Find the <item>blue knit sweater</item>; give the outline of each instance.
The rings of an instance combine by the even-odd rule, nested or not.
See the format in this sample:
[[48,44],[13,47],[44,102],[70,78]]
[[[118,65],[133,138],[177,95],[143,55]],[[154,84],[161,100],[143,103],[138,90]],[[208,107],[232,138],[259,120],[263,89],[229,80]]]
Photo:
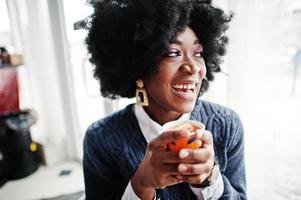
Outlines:
[[[141,131],[137,120],[133,111],[133,105],[129,105],[124,109],[92,124],[87,130],[84,141],[84,155],[83,162],[86,193],[87,200],[114,199],[121,199],[127,185],[144,156],[147,145],[147,143]],[[224,192],[221,199],[246,199],[246,189],[244,157],[243,127],[237,114],[231,110],[222,106],[208,102],[199,100],[191,114],[191,119],[199,121],[206,125],[206,129],[212,132],[214,140],[215,159],[219,165],[223,179],[224,185]],[[188,184],[183,183],[156,190],[156,196],[162,200],[171,200],[176,199],[180,200],[191,199],[196,199]]]

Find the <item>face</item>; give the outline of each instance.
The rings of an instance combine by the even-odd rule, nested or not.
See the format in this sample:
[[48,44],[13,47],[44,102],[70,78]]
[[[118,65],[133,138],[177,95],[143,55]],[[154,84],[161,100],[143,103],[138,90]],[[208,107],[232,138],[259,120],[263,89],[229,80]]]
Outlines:
[[155,74],[143,78],[145,87],[149,101],[149,106],[145,107],[146,110],[154,120],[161,124],[177,118],[184,113],[191,112],[194,108],[201,84],[202,80],[205,76],[206,72],[205,62],[202,56],[203,48],[194,32],[191,28],[187,27],[184,32],[177,35],[174,41],[170,44],[168,53],[159,59],[159,72]]

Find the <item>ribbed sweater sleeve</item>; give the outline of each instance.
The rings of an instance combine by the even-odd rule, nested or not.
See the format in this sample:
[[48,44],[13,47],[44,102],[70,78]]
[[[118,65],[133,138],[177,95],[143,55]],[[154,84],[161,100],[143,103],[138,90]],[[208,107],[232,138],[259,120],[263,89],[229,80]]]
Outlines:
[[[115,168],[113,164],[109,162],[109,158],[111,153],[108,153],[102,144],[103,143],[98,141],[97,133],[93,128],[89,128],[86,133],[84,141],[84,148],[85,150],[83,160],[83,164],[85,184],[85,191],[87,200],[105,199],[120,199],[122,194],[121,195],[122,188],[117,184],[119,180],[118,179],[118,172]],[[105,139],[102,136],[101,139]]]
[[242,200],[247,199],[246,194],[246,181],[245,174],[244,151],[244,133],[242,124],[240,119],[237,113],[232,110],[216,104],[209,102],[203,101],[199,101],[190,118],[203,122],[206,126],[206,130],[208,130],[212,133],[214,141],[215,158],[217,163],[219,164],[224,184],[224,193],[220,199],[227,200],[229,199],[234,200]]
[[227,200],[228,199],[246,199],[246,179],[245,174],[244,151],[244,141],[243,128],[241,123],[238,117],[234,117],[231,127],[233,129],[232,134],[233,132],[232,138],[228,144],[227,153],[227,165],[223,171],[224,190],[224,194],[223,194],[221,199]]
[[124,110],[92,124],[86,132],[84,140],[84,147],[83,164],[85,184],[86,196],[86,200],[113,199],[120,199],[125,189],[128,182],[132,176],[136,168],[143,158],[144,154],[144,150],[146,147],[146,142],[140,134],[137,126],[135,123],[136,119],[125,110]]

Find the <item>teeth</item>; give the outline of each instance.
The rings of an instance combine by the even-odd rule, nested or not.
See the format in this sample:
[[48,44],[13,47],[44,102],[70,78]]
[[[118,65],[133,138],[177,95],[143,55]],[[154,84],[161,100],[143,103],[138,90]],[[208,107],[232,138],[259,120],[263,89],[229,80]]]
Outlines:
[[195,84],[177,84],[173,86],[173,88],[178,89],[195,89]]

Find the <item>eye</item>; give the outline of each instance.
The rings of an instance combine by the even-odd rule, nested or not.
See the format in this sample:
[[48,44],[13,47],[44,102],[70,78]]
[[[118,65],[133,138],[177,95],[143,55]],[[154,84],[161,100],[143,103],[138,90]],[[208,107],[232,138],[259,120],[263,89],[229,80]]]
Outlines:
[[198,51],[196,52],[195,52],[194,56],[196,57],[203,58],[203,52],[202,51]]
[[170,51],[164,56],[168,57],[172,57],[181,56],[181,52],[180,51],[176,51],[172,50],[174,51]]

